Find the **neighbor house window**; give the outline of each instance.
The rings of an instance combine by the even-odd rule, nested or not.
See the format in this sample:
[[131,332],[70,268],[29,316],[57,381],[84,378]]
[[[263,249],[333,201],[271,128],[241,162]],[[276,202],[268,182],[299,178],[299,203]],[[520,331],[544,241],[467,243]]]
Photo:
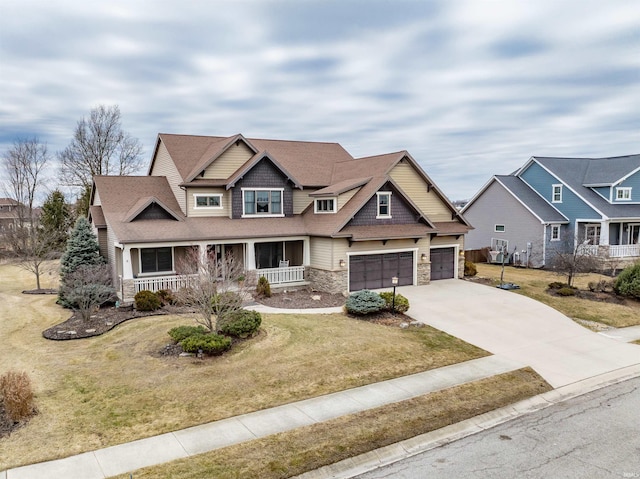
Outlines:
[[204,208],[215,208],[219,209],[222,208],[222,194],[217,194],[207,195],[195,194],[194,199],[195,209]]
[[617,188],[616,189],[616,200],[631,200],[631,194],[632,188],[630,187],[619,187]]
[[495,227],[495,232],[505,232],[505,225],[500,225],[496,224]]
[[551,225],[551,241],[559,241],[560,239],[560,230],[561,226],[559,225]]
[[316,199],[314,203],[314,213],[336,213],[336,202],[334,198],[330,198],[328,199]]
[[377,192],[377,218],[391,218],[390,204],[391,196],[391,192]]
[[600,241],[601,225],[585,225],[585,239],[587,242],[587,244],[594,245],[600,245]]
[[562,201],[562,185],[560,184],[556,184],[552,186],[552,202],[555,203],[561,203]]
[[172,247],[164,247],[162,248],[145,248],[141,249],[140,257],[141,267],[141,273],[171,272],[173,269]]
[[253,216],[272,215],[283,216],[282,200],[283,194],[283,189],[274,190],[266,189],[243,189],[243,216]]

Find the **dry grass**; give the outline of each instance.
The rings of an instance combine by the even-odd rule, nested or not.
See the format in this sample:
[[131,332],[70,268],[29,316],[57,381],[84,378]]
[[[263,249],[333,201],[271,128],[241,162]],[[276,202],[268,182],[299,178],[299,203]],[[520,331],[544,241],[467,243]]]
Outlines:
[[155,353],[170,341],[167,332],[173,326],[193,323],[189,317],[157,316],[132,320],[101,336],[88,339],[57,342],[44,339],[41,331],[68,318],[70,312],[55,305],[55,296],[23,295],[19,291],[31,288],[32,276],[14,266],[2,264],[0,268],[0,334],[4,342],[0,357],[0,371],[25,370],[34,384],[38,413],[25,427],[0,440],[0,469],[67,456],[285,403],[484,356],[484,351],[431,328],[401,330],[350,319],[340,315],[269,315],[264,318],[262,334],[221,357],[203,360],[158,357]]
[[[589,321],[593,321],[617,328],[640,325],[640,302],[626,299],[625,304],[616,304],[573,297],[565,297],[551,296],[545,292],[549,283],[556,281],[564,281],[563,277],[547,271],[542,270],[505,267],[504,281],[518,284],[522,288],[516,292],[548,305],[561,312],[571,318]],[[490,278],[494,284],[499,284],[501,269],[499,265],[477,264],[478,277]],[[598,274],[591,274],[584,276],[580,276],[574,281],[576,287],[586,290],[589,282],[595,282],[603,279],[611,281],[611,278]]]
[[[293,476],[406,439],[417,436],[550,390],[550,386],[529,368],[520,370],[458,386],[415,398],[343,417],[337,419],[214,451],[194,457],[136,471],[134,475],[136,479],[152,478],[183,479],[208,477],[225,478],[252,477],[264,479],[279,479]],[[129,478],[128,474],[119,477]]]

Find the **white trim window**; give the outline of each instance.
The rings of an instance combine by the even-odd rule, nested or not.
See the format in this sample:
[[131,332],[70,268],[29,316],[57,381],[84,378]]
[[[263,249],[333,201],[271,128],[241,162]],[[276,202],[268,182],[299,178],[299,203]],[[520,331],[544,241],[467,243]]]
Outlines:
[[377,192],[377,214],[376,219],[391,218],[391,192]]
[[630,201],[632,198],[631,194],[632,192],[632,188],[630,187],[617,187],[616,190],[616,200],[619,201]]
[[552,186],[552,203],[562,203],[562,190],[563,185],[561,184],[555,184],[553,185]]
[[506,228],[504,224],[497,224],[495,225],[494,226],[494,232],[504,233],[506,230]]
[[222,194],[193,194],[194,200],[194,209],[222,209]]
[[284,189],[253,188],[242,189],[243,203],[243,217],[254,217],[275,216],[280,217],[284,216],[283,209],[283,205]]
[[314,200],[314,213],[320,214],[331,213],[337,213],[337,198],[319,198]]
[[551,225],[551,229],[550,238],[551,241],[560,241],[561,237],[561,225],[555,224]]

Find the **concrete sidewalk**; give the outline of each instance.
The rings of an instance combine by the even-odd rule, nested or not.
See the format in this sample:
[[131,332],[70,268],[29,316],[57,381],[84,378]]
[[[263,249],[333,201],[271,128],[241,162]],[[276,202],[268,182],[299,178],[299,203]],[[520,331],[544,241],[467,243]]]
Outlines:
[[468,382],[492,376],[521,368],[525,364],[498,356],[490,356],[438,369],[355,388],[190,428],[52,461],[15,468],[0,473],[0,479],[100,479],[131,472],[144,467],[159,464],[282,432],[389,404]]

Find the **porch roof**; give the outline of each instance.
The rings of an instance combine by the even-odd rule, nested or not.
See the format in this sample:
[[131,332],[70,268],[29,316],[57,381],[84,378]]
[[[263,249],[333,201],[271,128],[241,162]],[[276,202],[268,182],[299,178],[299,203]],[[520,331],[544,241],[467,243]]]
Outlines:
[[425,237],[436,230],[424,224],[418,223],[417,224],[401,225],[354,226],[350,226],[345,228],[334,236],[338,237],[346,237],[352,241],[384,240],[403,239],[417,239]]

